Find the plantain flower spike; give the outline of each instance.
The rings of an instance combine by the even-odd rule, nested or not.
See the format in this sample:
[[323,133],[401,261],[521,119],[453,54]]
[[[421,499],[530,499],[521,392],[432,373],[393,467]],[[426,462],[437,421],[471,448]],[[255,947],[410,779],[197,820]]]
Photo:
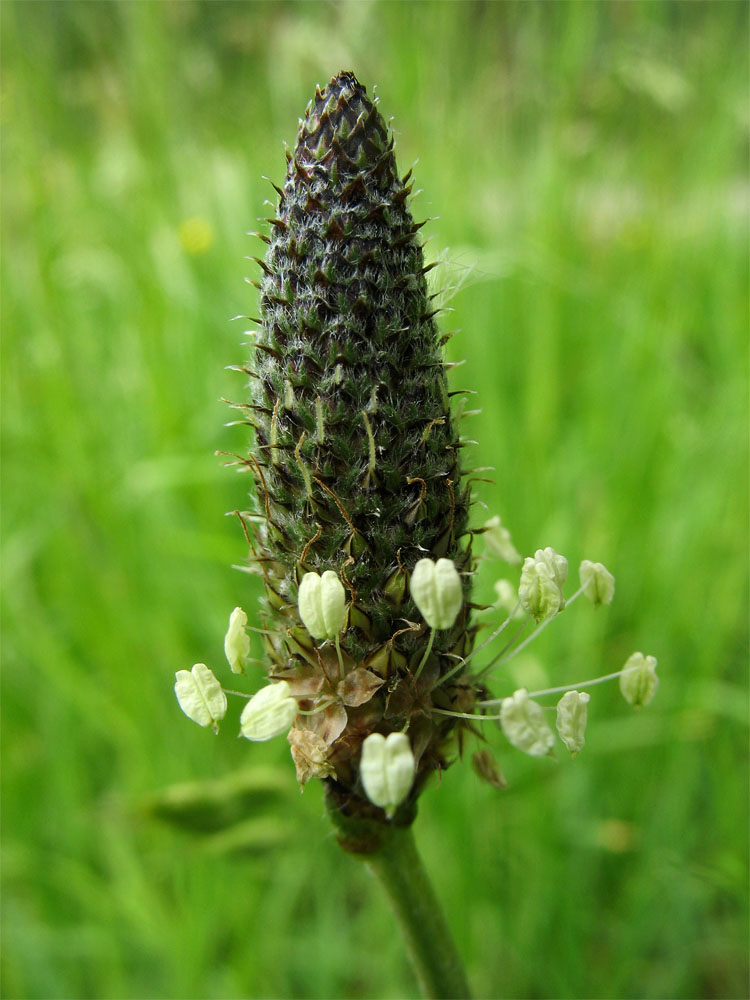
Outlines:
[[455,622],[463,603],[463,589],[460,577],[453,562],[442,557],[435,562],[424,557],[417,562],[411,575],[410,590],[414,602],[428,625],[435,629],[450,629]]
[[193,666],[191,671],[181,670],[176,672],[175,693],[180,707],[186,716],[202,727],[209,727],[217,734],[219,730],[219,722],[224,718],[227,707],[227,698],[219,682],[211,670],[205,664],[199,663]]
[[307,573],[303,578],[299,588],[298,601],[299,612],[306,629],[312,637],[319,640],[334,639],[342,630],[346,617],[345,594],[344,587],[335,572],[327,570],[321,576],[313,572]]
[[292,725],[298,712],[297,702],[291,696],[289,686],[284,680],[261,688],[248,702],[240,717],[240,731],[242,736],[251,741],[265,741],[288,731]]
[[509,530],[502,525],[500,517],[496,515],[485,522],[484,529],[484,542],[490,553],[511,565],[519,565],[522,560],[512,541]]
[[[366,737],[380,730],[418,729],[420,751],[415,768],[413,801],[429,779],[455,759],[456,719],[430,711],[451,704],[475,635],[468,612],[472,536],[467,528],[471,489],[461,470],[461,439],[451,400],[434,305],[429,299],[420,230],[409,209],[410,177],[398,174],[393,137],[376,103],[352,73],[343,71],[316,92],[302,118],[269,226],[259,280],[258,316],[251,357],[238,367],[250,376],[242,408],[253,424],[254,436],[244,465],[253,475],[251,560],[263,578],[263,640],[271,680],[285,680],[304,706],[292,730],[298,781],[321,777],[330,814],[347,827],[347,844],[357,828],[385,822],[383,814],[366,796],[360,777],[360,757]],[[421,558],[449,567],[433,610],[441,625],[438,632],[407,627],[419,614],[408,582]],[[419,702],[414,697],[417,663],[425,666]],[[471,712],[474,689],[467,689],[461,706]],[[334,649],[315,641],[334,639]]]
[[602,563],[595,563],[588,560],[583,560],[580,565],[579,576],[584,595],[596,606],[611,603],[615,592],[615,578]]
[[503,700],[500,712],[500,725],[505,735],[511,744],[531,756],[540,757],[549,754],[554,744],[554,734],[546,722],[543,709],[534,701],[530,699],[526,689],[519,689],[511,696]]
[[392,732],[386,737],[378,733],[371,734],[363,741],[360,765],[360,777],[367,797],[373,804],[385,810],[386,816],[390,819],[409,793],[414,782],[415,760],[407,735],[402,732]]
[[519,599],[524,610],[538,622],[552,617],[564,608],[565,601],[561,590],[567,577],[568,567],[567,560],[550,547],[536,551],[534,557],[527,557],[524,561],[519,589]]
[[619,680],[620,690],[626,700],[636,708],[644,707],[651,702],[658,688],[659,680],[656,674],[657,659],[650,655],[645,656],[640,652],[636,652],[629,657],[622,670]]
[[250,639],[246,631],[248,621],[247,615],[242,608],[236,607],[230,615],[229,626],[224,641],[224,649],[227,660],[233,673],[238,674],[243,673],[249,657],[250,649]]
[[558,733],[562,741],[574,757],[585,746],[585,731],[587,723],[587,706],[591,696],[587,692],[567,691],[558,703],[556,725]]

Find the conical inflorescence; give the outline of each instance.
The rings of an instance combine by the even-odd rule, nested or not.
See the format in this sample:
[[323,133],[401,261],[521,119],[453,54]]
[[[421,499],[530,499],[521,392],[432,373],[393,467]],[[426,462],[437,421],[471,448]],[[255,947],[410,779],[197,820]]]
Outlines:
[[[242,369],[250,375],[251,402],[242,405],[255,429],[255,439],[245,463],[253,470],[256,492],[250,555],[265,581],[264,631],[271,678],[286,680],[302,711],[288,735],[300,780],[324,777],[332,809],[353,817],[383,819],[383,814],[365,795],[359,774],[360,747],[368,734],[407,731],[416,762],[414,787],[402,809],[403,822],[428,775],[448,765],[454,719],[432,712],[436,708],[470,711],[474,695],[455,667],[469,650],[472,634],[468,619],[471,554],[467,521],[470,493],[461,478],[460,439],[452,412],[439,335],[427,290],[421,242],[407,203],[411,187],[397,172],[392,139],[376,105],[351,73],[342,72],[310,103],[300,127],[270,231],[259,287],[261,320],[252,360]],[[410,597],[409,578],[416,563],[423,558],[452,560],[462,577],[465,601],[453,625],[432,635]],[[314,639],[299,617],[298,594],[304,574],[334,572],[346,589],[346,620],[337,641]]]

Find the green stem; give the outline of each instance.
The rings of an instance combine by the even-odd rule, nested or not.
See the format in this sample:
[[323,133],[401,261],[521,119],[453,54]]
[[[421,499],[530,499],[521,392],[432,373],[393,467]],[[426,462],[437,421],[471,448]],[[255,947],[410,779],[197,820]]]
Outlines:
[[431,651],[435,635],[435,629],[431,627],[428,643],[418,667],[414,675],[414,681],[418,679]]
[[384,886],[398,921],[423,994],[429,1000],[445,1000],[470,997],[470,991],[462,963],[440,905],[418,854],[412,831],[410,827],[393,827],[379,851],[362,856],[366,863]]

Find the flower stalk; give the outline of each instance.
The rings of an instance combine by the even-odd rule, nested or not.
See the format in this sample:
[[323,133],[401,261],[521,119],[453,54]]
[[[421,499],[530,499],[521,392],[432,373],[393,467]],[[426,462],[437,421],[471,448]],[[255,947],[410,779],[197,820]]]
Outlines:
[[365,863],[384,888],[397,920],[423,995],[431,1000],[469,998],[471,994],[462,962],[442,910],[418,853],[411,827],[395,827],[377,851],[364,856]]

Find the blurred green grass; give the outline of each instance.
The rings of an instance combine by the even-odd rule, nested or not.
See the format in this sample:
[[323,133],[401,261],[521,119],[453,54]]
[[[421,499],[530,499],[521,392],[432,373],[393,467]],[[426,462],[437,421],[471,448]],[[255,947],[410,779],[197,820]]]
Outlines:
[[[217,399],[243,391],[223,366],[243,359],[241,328],[224,320],[254,310],[254,292],[241,283],[258,243],[245,237],[284,170],[283,151],[316,84],[351,67],[393,117],[402,171],[418,157],[415,214],[430,215],[428,255],[447,255],[442,281],[461,283],[443,325],[463,329],[449,344],[454,387],[477,389],[482,416],[467,422],[473,464],[495,466],[496,486],[477,483],[478,499],[506,520],[523,552],[551,543],[571,559],[602,559],[618,577],[616,603],[598,614],[577,606],[536,644],[525,666],[559,684],[617,668],[635,648],[659,657],[662,686],[654,705],[637,716],[626,711],[615,689],[596,692],[586,751],[574,762],[528,761],[491,736],[511,785],[502,795],[479,784],[467,766],[454,766],[424,799],[416,831],[480,997],[741,997],[747,995],[747,395],[748,25],[746,4],[326,3],[7,3],[2,4],[3,521],[3,995],[7,997],[399,997],[415,990],[387,906],[363,870],[334,847],[317,786],[298,797],[284,741],[258,747],[196,729],[179,714],[171,693],[173,671],[199,660],[218,665],[228,610],[255,604],[254,582],[228,568],[244,557],[240,528],[223,514],[242,505],[246,483],[222,468],[212,452],[244,447],[243,429],[221,427],[232,416]],[[191,840],[149,820],[140,804],[164,785],[256,766],[267,770],[275,801],[258,812],[273,819],[242,858],[206,855]],[[478,595],[491,599],[494,565],[484,565]]]

